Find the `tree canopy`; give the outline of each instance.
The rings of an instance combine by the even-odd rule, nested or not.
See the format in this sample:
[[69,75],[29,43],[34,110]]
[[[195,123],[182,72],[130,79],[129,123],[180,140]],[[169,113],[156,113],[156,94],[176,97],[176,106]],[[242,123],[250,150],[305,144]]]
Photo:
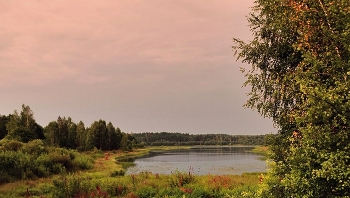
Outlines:
[[22,106],[22,110],[19,114],[16,110],[13,114],[9,115],[9,119],[7,123],[6,121],[6,126],[7,134],[5,137],[8,139],[13,139],[18,140],[23,142],[27,142],[36,139],[44,139],[43,129],[40,125],[36,123],[33,113],[29,106],[23,104]]
[[279,135],[271,141],[272,161],[271,170],[265,179],[261,195],[267,197],[339,197],[350,196],[350,151],[349,144],[350,118],[350,1],[346,0],[257,0],[248,19],[254,39],[247,43],[235,38],[233,48],[239,59],[251,65],[249,70],[242,69],[247,79],[244,85],[252,87],[245,107],[255,108],[264,116],[272,118],[274,122],[279,128]]
[[142,147],[134,137],[126,133],[121,131],[119,127],[115,128],[111,122],[107,123],[101,119],[92,123],[91,126],[86,128],[83,122],[81,120],[77,125],[69,116],[68,118],[59,116],[56,121],[52,121],[44,128],[37,124],[34,118],[34,114],[30,107],[23,104],[22,106],[22,110],[19,114],[15,109],[14,113],[7,116],[0,115],[0,148],[2,144],[12,144],[13,141],[16,146],[18,142],[27,143],[37,139],[42,139],[46,146],[50,146],[71,149],[76,149],[79,151],[88,151],[95,148],[104,151],[121,149],[122,150],[131,150],[135,147]]

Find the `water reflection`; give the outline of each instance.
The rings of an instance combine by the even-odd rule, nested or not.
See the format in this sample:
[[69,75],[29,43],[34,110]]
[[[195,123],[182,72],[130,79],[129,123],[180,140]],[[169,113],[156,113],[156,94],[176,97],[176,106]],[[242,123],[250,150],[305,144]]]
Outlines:
[[135,159],[136,166],[132,167],[127,170],[127,174],[133,174],[145,171],[162,174],[171,174],[173,171],[178,170],[182,172],[186,172],[191,171],[192,173],[201,175],[212,174],[222,175],[227,174],[241,174],[244,172],[262,172],[266,171],[267,166],[265,162],[260,160],[258,155],[250,152],[254,147],[226,147],[196,147],[186,150],[176,150],[156,152],[152,152],[148,155],[140,158]]

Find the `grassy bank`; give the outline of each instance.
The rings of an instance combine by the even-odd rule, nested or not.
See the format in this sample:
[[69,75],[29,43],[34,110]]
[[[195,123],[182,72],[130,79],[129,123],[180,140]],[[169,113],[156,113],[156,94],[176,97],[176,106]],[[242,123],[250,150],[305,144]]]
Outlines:
[[227,175],[223,176],[209,175],[200,176],[187,172],[175,172],[170,175],[163,175],[144,172],[133,175],[124,175],[125,171],[125,166],[124,162],[119,162],[129,158],[136,157],[148,154],[150,151],[188,148],[190,147],[149,147],[129,152],[116,151],[104,153],[100,151],[89,152],[84,154],[95,158],[93,168],[86,171],[71,173],[61,172],[61,174],[42,179],[32,180],[24,180],[0,185],[0,191],[1,197],[56,197],[60,198],[73,197],[127,197],[131,198],[154,197],[243,197],[254,197],[254,193],[258,188],[260,173],[253,173],[238,175]]
[[131,158],[134,158],[147,155],[148,154],[152,151],[162,151],[171,150],[186,149],[190,149],[190,147],[188,146],[149,146],[151,147],[146,147],[141,149],[137,149],[132,152],[125,152],[121,155],[117,156],[116,160],[119,161],[124,161]]
[[257,146],[251,151],[254,153],[258,154],[262,156],[261,159],[262,160],[267,160],[269,156],[269,152],[270,152],[267,146]]
[[238,175],[227,175],[223,176],[211,175],[199,176],[188,173],[175,172],[170,175],[162,175],[145,172],[138,173],[140,174],[112,177],[94,178],[81,174],[75,174],[63,176],[58,180],[54,181],[55,190],[52,195],[55,197],[92,197],[92,195],[99,197],[127,197],[131,198],[168,197],[191,197],[195,198],[202,197],[254,197],[256,191],[258,187],[259,177],[259,173]]

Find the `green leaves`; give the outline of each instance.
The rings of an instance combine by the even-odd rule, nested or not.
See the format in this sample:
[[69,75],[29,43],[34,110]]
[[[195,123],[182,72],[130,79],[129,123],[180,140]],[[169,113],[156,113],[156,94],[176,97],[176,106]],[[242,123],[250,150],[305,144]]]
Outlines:
[[43,128],[39,125],[36,122],[33,115],[34,115],[30,107],[23,104],[22,106],[22,110],[19,115],[17,111],[16,112],[15,110],[13,114],[9,115],[9,120],[6,124],[6,128],[8,133],[6,137],[8,139],[12,139],[24,142],[27,142],[36,139],[44,139]]
[[[257,0],[249,21],[254,37],[253,41],[244,43],[236,39],[234,49],[242,61],[251,64],[252,69],[244,71],[247,78],[245,85],[252,88],[246,106],[252,108],[256,108],[261,115],[271,117],[279,129],[279,134],[271,145],[271,149],[274,153],[271,158],[276,162],[267,178],[271,178],[263,189],[261,195],[270,195],[266,197],[340,197],[349,196],[350,188],[348,184],[350,162],[346,156],[349,156],[350,110],[349,74],[350,68],[350,2],[342,0],[321,1],[301,0],[282,1],[272,0]],[[293,136],[294,132],[301,135]]]

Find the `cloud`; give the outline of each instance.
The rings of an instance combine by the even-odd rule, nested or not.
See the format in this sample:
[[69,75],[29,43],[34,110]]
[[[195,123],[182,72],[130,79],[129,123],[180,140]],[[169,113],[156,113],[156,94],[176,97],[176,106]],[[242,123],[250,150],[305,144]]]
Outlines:
[[173,131],[201,133],[219,132],[229,133],[238,128],[246,130],[256,134],[256,126],[247,123],[256,118],[245,112],[241,107],[245,99],[244,90],[240,88],[244,79],[238,68],[242,63],[236,63],[231,50],[232,36],[246,40],[250,38],[245,18],[254,0],[218,0],[214,1],[186,0],[154,0],[150,1],[136,0],[121,1],[109,0],[57,0],[45,1],[39,0],[15,1],[1,0],[0,17],[0,85],[3,96],[0,106],[3,114],[10,113],[24,103],[30,106],[35,111],[37,120],[44,125],[61,115],[83,120],[87,125],[96,119],[105,119],[112,122],[126,131]]
[[[138,0],[128,1],[66,1],[22,1],[21,3],[7,2],[0,12],[0,16],[5,22],[0,24],[1,45],[0,66],[3,72],[0,76],[3,82],[38,84],[77,78],[76,83],[86,82],[85,79],[90,82],[100,82],[109,79],[111,74],[95,75],[102,70],[116,70],[111,68],[133,67],[138,68],[137,64],[160,65],[172,70],[173,63],[193,63],[206,61],[215,62],[222,57],[222,42],[227,42],[225,50],[229,50],[230,38],[220,39],[222,29],[230,26],[229,18],[243,13],[231,13],[222,9],[232,9],[239,4],[235,1],[208,2],[196,1],[155,1],[146,3]],[[86,77],[82,79],[81,75],[86,73]],[[228,6],[217,6],[221,3]]]

